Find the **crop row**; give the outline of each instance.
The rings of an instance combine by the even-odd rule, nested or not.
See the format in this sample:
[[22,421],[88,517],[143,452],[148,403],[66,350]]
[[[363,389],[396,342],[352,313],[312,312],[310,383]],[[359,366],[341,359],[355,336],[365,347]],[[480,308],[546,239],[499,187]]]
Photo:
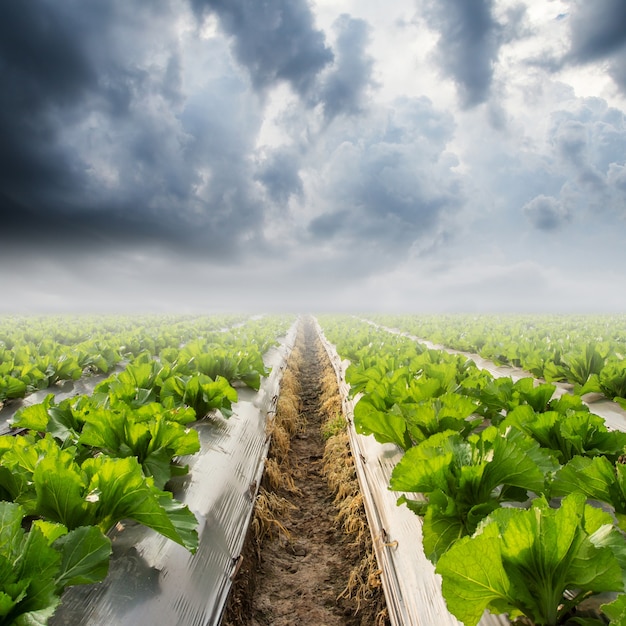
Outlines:
[[197,519],[187,506],[175,500],[167,487],[168,480],[188,472],[176,459],[200,451],[199,433],[190,426],[217,409],[227,418],[238,395],[236,387],[243,384],[258,390],[261,378],[269,373],[263,362],[263,355],[289,327],[287,318],[252,321],[230,333],[205,333],[200,327],[193,340],[161,347],[157,355],[144,349],[122,370],[99,383],[93,393],[56,402],[52,393],[42,403],[24,407],[16,412],[12,425],[22,434],[0,436],[0,535],[3,539],[0,553],[0,622],[10,624],[45,623],[58,605],[65,586],[102,580],[107,572],[111,547],[106,532],[123,519],[135,520],[194,552],[198,546]]
[[579,396],[567,394],[555,398],[555,385],[528,377],[514,382],[510,377],[495,378],[465,356],[432,349],[353,319],[322,317],[320,322],[328,339],[335,344],[340,355],[351,362],[345,375],[355,399],[354,424],[357,433],[373,435],[380,443],[393,443],[405,452],[391,474],[390,488],[402,494],[398,500],[422,518],[423,548],[442,578],[442,590],[450,612],[468,626],[478,624],[485,610],[541,625],[606,623],[596,611],[584,612],[592,596],[605,593],[622,594],[612,603],[603,604],[604,614],[616,624],[624,623],[626,568],[626,465],[626,433],[608,430],[602,418],[591,413]]
[[626,316],[486,316],[455,315],[439,316],[408,316],[374,315],[369,319],[385,326],[398,329],[437,344],[465,352],[477,354],[496,363],[519,367],[548,382],[567,382],[572,384],[574,392],[581,395],[591,392],[600,393],[626,407]]
[[6,317],[0,319],[0,404],[7,400],[24,397],[37,389],[46,389],[63,380],[76,380],[85,374],[100,372],[106,374],[118,363],[131,359],[142,352],[158,355],[162,349],[175,348],[195,337],[217,333],[222,328],[243,322],[242,316],[226,316],[197,318],[181,317]]

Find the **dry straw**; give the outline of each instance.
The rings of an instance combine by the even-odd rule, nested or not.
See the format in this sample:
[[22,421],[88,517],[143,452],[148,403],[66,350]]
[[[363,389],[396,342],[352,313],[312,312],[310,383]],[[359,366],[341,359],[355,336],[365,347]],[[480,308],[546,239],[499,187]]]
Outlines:
[[324,349],[320,342],[319,349],[319,356],[324,366],[321,409],[324,416],[321,433],[327,438],[323,459],[323,472],[331,489],[335,495],[334,503],[337,509],[336,522],[351,539],[351,546],[359,552],[360,558],[358,563],[351,569],[346,586],[338,598],[354,599],[359,612],[364,603],[375,604],[378,608],[375,620],[376,626],[383,626],[388,623],[388,618],[381,586],[380,572],[374,554],[371,537],[355,470],[347,432],[347,426],[342,410],[341,398],[335,373]]

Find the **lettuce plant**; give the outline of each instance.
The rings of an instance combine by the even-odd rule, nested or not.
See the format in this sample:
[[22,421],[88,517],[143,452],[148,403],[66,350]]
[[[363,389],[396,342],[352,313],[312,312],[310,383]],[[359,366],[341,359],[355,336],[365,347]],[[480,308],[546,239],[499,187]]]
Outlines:
[[171,376],[165,380],[161,389],[161,403],[168,408],[175,408],[185,406],[193,408],[198,419],[205,417],[211,410],[219,409],[226,418],[232,414],[232,402],[236,402],[238,397],[237,391],[232,387],[226,379],[219,376],[214,380],[204,374],[194,374],[189,376]]
[[215,380],[219,376],[227,379],[231,383],[239,380],[256,391],[260,388],[261,377],[269,374],[268,368],[264,365],[261,353],[255,343],[251,341],[239,342],[235,345],[225,347],[215,343],[210,343],[200,340],[196,340],[188,343],[180,350],[175,369],[175,374],[183,374],[202,373]]
[[23,527],[23,508],[14,503],[0,501],[0,624],[26,626],[45,624],[60,602],[60,596],[66,586],[98,582],[104,579],[108,571],[111,542],[97,527],[79,527],[69,532],[63,525],[42,521],[35,521],[27,532]]
[[564,380],[582,386],[586,383],[593,374],[599,374],[603,367],[610,352],[610,346],[607,342],[601,343],[590,342],[583,346],[575,344],[569,352],[564,354],[556,353],[554,361],[547,362],[544,367],[544,377],[548,382]]
[[162,414],[146,419],[141,419],[141,414],[122,404],[117,410],[95,409],[87,414],[85,423],[77,443],[98,449],[108,456],[122,458],[133,456],[138,460],[146,476],[152,476],[156,486],[162,489],[174,473],[179,474],[181,469],[173,461],[173,457],[193,454],[201,449],[197,431],[166,419]]
[[159,400],[163,380],[169,376],[170,370],[169,366],[163,366],[153,359],[145,360],[138,358],[121,372],[98,384],[94,390],[94,395],[101,403],[113,403],[120,401],[135,407]]
[[509,413],[502,423],[501,427],[512,426],[524,432],[533,438],[543,447],[553,450],[561,464],[565,464],[576,456],[606,456],[615,461],[626,451],[626,433],[618,431],[609,431],[603,418],[586,411],[567,411],[563,414],[556,411],[537,413],[529,405],[517,407]]
[[467,626],[476,626],[486,609],[496,614],[505,613],[512,619],[523,615],[539,626],[555,626],[567,623],[577,605],[594,594],[624,591],[623,555],[626,548],[626,539],[613,524],[610,515],[585,503],[585,496],[578,492],[564,498],[559,509],[550,508],[544,497],[537,498],[529,510],[502,508],[493,512],[480,527],[474,536],[461,539],[442,555],[435,570],[442,576],[442,590],[449,610]]
[[609,504],[613,509],[619,527],[626,533],[626,465],[619,463],[611,463],[606,457],[598,456],[593,458],[577,456],[559,470],[555,475],[551,488],[551,494],[556,497],[566,495],[573,492],[580,492],[590,499]]
[[196,419],[193,409],[186,407],[168,409],[157,403],[150,403],[134,408],[120,401],[99,403],[97,397],[81,396],[63,401],[57,405],[52,395],[48,395],[42,403],[26,407],[18,411],[13,422],[13,426],[51,434],[62,447],[76,446],[76,455],[78,462],[96,453],[103,453],[108,456],[123,458],[134,455],[142,467],[146,476],[152,476],[157,487],[163,488],[172,475],[184,474],[187,470],[174,461],[175,457],[192,454],[200,449],[197,431],[184,427]]
[[497,424],[503,419],[503,415],[520,405],[530,405],[536,412],[542,412],[549,409],[550,402],[556,387],[551,384],[545,383],[538,385],[534,385],[534,379],[527,377],[514,381],[509,377],[492,378],[491,376],[486,376],[481,380],[477,381],[482,385],[467,389],[467,393],[477,398],[480,403],[480,414],[491,420],[493,424]]
[[424,516],[423,541],[426,556],[434,562],[456,541],[461,537],[473,534],[481,520],[505,502],[523,502],[529,499],[529,492],[536,494],[546,492],[546,479],[558,466],[553,456],[519,431],[512,429],[503,434],[494,427],[489,427],[479,434],[464,439],[457,433],[448,431],[434,436],[407,451],[392,472],[390,487],[398,491],[423,493],[424,501],[410,500],[403,496],[398,501],[406,503],[416,514]]
[[6,436],[0,438],[0,495],[2,499],[15,501],[23,506],[26,514],[62,523],[69,529],[92,524],[106,533],[116,522],[131,519],[151,528],[194,552],[197,546],[196,518],[187,507],[172,499],[172,494],[158,489],[151,478],[146,478],[136,458],[111,458],[104,456],[89,458],[80,464],[74,460],[74,449],[61,449],[50,435],[40,438],[32,433],[18,437]]
[[626,403],[626,359],[621,360],[608,361],[599,373],[591,375],[586,384],[580,389],[579,393],[597,392],[602,394],[608,398],[618,401],[623,407]]

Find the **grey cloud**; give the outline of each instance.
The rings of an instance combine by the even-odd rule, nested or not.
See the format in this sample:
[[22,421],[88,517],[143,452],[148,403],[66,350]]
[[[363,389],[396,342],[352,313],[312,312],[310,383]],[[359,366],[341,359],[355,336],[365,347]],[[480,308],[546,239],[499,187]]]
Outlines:
[[[372,271],[396,265],[415,247],[438,238],[446,227],[446,220],[462,206],[465,200],[461,179],[450,169],[456,162],[445,153],[445,137],[450,138],[454,127],[451,117],[437,112],[425,99],[415,100],[404,98],[393,103],[388,110],[378,111],[365,121],[368,130],[353,142],[349,132],[342,133],[340,127],[334,128],[334,146],[329,146],[330,154],[322,175],[323,190],[317,203],[328,208],[309,223],[308,236],[318,245],[333,245],[338,254],[360,259],[363,271]],[[401,127],[405,132],[397,132]]]
[[497,59],[501,45],[509,39],[515,37],[524,16],[521,4],[508,13],[506,24],[500,24],[494,17],[494,0],[427,0],[425,15],[430,27],[438,31],[440,35],[436,51],[436,59],[443,72],[456,83],[463,106],[472,107],[485,101],[489,98],[493,77],[493,67]]
[[609,69],[609,73],[613,79],[623,92],[626,93],[626,47],[623,47],[619,52],[614,55]]
[[301,97],[308,95],[315,84],[319,72],[333,60],[333,53],[326,45],[323,32],[315,28],[313,15],[307,0],[273,0],[262,2],[254,0],[190,0],[199,17],[212,10],[218,15],[223,28],[234,40],[234,49],[237,60],[246,67],[253,85],[258,89],[263,89],[280,81],[287,81]]
[[536,229],[548,231],[553,231],[559,228],[570,219],[570,215],[557,198],[550,196],[541,195],[534,198],[523,207],[522,211]]
[[609,168],[608,174],[607,178],[610,185],[611,185],[622,192],[626,194],[626,166],[612,163]]
[[575,63],[586,63],[605,59],[609,59],[609,73],[624,92],[626,92],[626,4],[621,0],[596,0],[589,2],[582,0],[572,0],[572,10],[569,17],[571,33],[571,41],[570,50],[564,61]]
[[322,84],[320,98],[323,103],[325,116],[329,119],[341,113],[350,114],[355,114],[363,111],[363,101],[368,89],[373,86],[372,76],[373,60],[365,51],[369,40],[369,26],[365,21],[353,18],[345,14],[336,19],[334,27],[338,34],[336,46],[336,53],[335,64]]
[[626,45],[626,4],[621,0],[594,0],[594,2],[588,2],[584,0],[573,0],[574,7],[570,15],[571,39],[571,57],[580,62],[584,62],[606,58]]
[[66,174],[74,168],[72,155],[58,148],[56,142],[58,131],[55,111],[70,106],[81,98],[97,82],[96,72],[87,58],[85,43],[73,35],[79,24],[70,16],[62,13],[47,3],[34,2],[29,4],[11,3],[5,7],[0,25],[0,78],[4,86],[0,94],[0,160],[0,190],[6,192],[18,192],[40,184],[51,186],[57,193],[72,185]]
[[303,186],[299,173],[300,159],[295,150],[283,147],[273,150],[262,159],[257,168],[255,178],[265,186],[272,200],[280,205],[285,205],[291,196],[303,196]]
[[[27,3],[13,3],[5,11],[0,29],[0,78],[12,87],[0,92],[0,131],[4,139],[0,148],[0,248],[4,251],[25,247],[53,252],[111,248],[129,245],[154,246],[212,257],[235,256],[262,244],[258,234],[264,208],[254,196],[251,153],[261,120],[255,97],[231,66],[225,41],[189,42],[194,51],[182,51],[173,13],[181,8],[168,0],[149,3],[119,1],[84,3],[70,0],[54,4],[40,0]],[[210,63],[211,71],[189,94],[184,90],[185,55],[194,54],[194,63]]]
[[549,133],[549,141],[553,148],[555,163],[567,177],[560,193],[560,203],[571,214],[593,213],[624,205],[626,198],[622,184],[622,170],[625,164],[626,154],[626,116],[619,110],[608,107],[604,100],[597,98],[580,99],[576,109],[565,111],[558,111],[552,114],[552,123]]

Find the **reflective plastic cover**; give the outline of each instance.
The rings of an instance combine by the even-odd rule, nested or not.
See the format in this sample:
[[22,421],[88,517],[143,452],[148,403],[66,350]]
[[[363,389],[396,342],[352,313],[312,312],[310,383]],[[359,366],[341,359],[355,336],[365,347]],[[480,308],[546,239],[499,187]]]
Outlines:
[[113,551],[109,574],[102,583],[72,587],[63,595],[61,605],[49,623],[53,626],[67,625],[94,626],[206,626],[220,623],[235,569],[243,546],[267,452],[266,419],[274,410],[286,359],[294,343],[296,323],[278,347],[270,349],[263,360],[273,371],[263,382],[259,393],[247,388],[238,388],[239,400],[233,406],[233,415],[228,419],[217,416],[196,423],[202,446],[197,454],[180,459],[190,467],[189,475],[173,484],[174,497],[188,505],[199,520],[199,546],[195,555],[146,527],[134,523],[120,525],[110,533]]

